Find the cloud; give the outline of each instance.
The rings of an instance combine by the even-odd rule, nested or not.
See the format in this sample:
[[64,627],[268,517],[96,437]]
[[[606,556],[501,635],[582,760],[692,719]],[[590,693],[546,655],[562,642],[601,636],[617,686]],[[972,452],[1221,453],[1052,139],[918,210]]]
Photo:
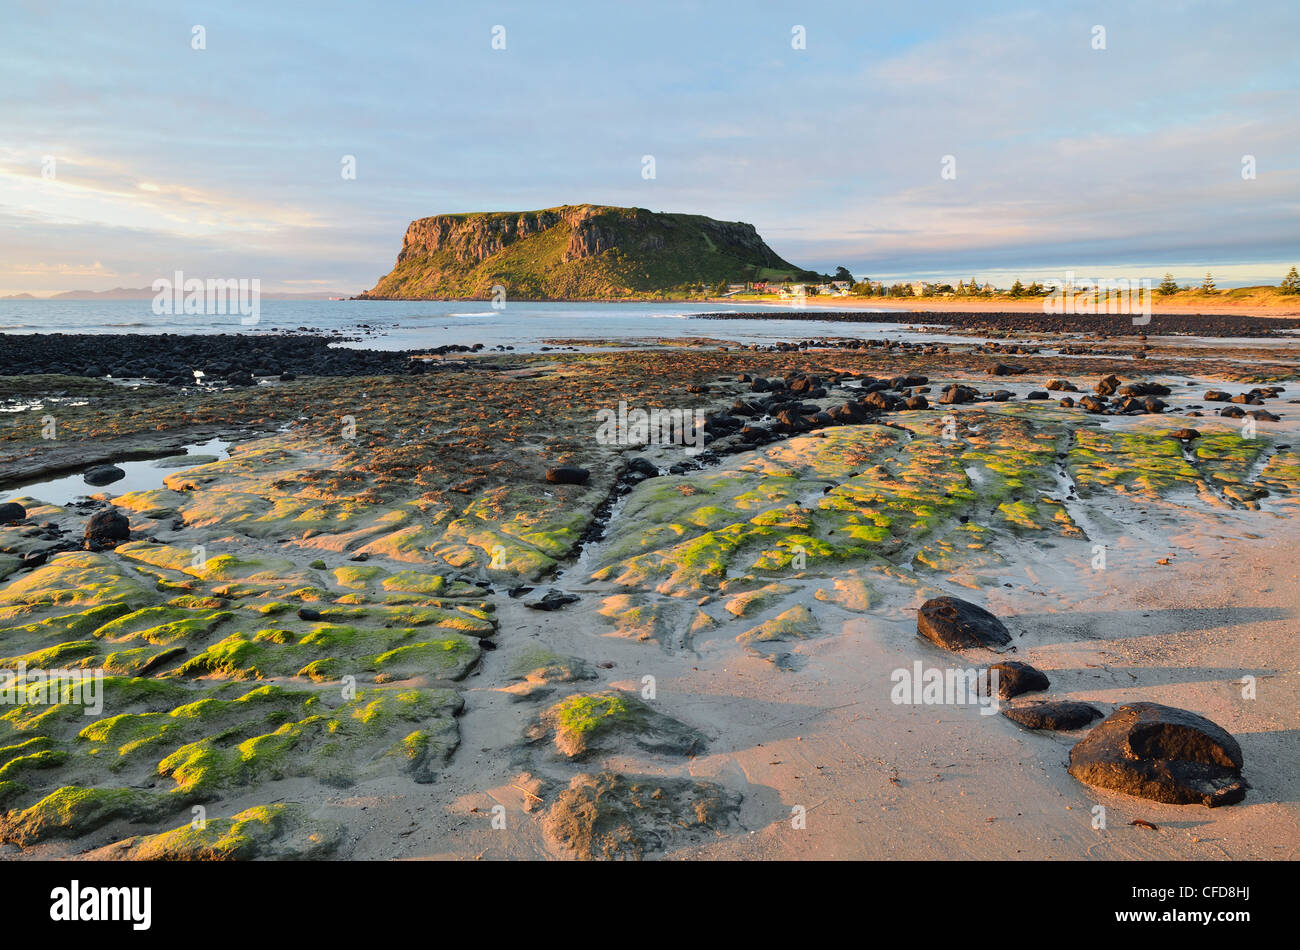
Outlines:
[[[115,7],[111,24],[97,6],[69,3],[56,18],[34,3],[8,12],[0,71],[6,94],[0,132],[0,219],[0,283],[18,288],[37,266],[65,267],[67,286],[91,286],[97,278],[77,272],[90,260],[141,284],[172,269],[263,278],[265,287],[307,282],[359,291],[391,267],[408,220],[431,213],[483,209],[516,210],[587,201],[696,212],[753,223],[780,254],[803,266],[901,274],[1099,262],[1272,261],[1298,255],[1294,224],[1300,207],[1300,109],[1293,49],[1300,8],[1286,0],[1255,3],[1247,16],[1227,17],[1218,3],[1184,2],[1171,9],[1102,0],[1080,10],[995,1],[977,6],[951,2],[864,9],[847,1],[794,12],[787,4],[756,2],[744,11],[668,1],[651,6],[579,4],[564,18],[537,4],[502,2],[491,19],[508,27],[508,50],[492,52],[483,18],[473,10],[378,2],[373,17],[326,5],[307,17],[252,3],[204,10],[208,50],[191,50],[189,26],[162,0]],[[808,28],[808,49],[790,49],[792,17]],[[1243,181],[1240,162],[1247,153],[1257,158],[1258,178]],[[643,154],[656,155],[657,180],[639,177]],[[357,156],[357,179],[341,179],[340,157]],[[956,156],[957,179],[940,179],[940,159]],[[1105,25],[1107,49],[1091,48],[1092,27]],[[41,175],[46,155],[57,160],[54,179]]]

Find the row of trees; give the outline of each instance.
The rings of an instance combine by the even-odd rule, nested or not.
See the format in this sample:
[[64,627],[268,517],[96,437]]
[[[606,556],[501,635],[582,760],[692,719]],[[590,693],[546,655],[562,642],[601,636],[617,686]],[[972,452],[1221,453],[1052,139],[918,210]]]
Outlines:
[[[853,283],[850,293],[860,296],[903,297],[918,296],[912,284],[899,283],[889,286],[874,283],[868,277],[859,282]],[[969,283],[959,282],[956,288],[949,284],[926,285],[920,296],[951,294],[958,296],[990,296],[1001,291],[983,289],[973,276]],[[1022,297],[1047,296],[1051,291],[1042,284],[1036,281],[1027,286],[1017,278],[1007,292],[1012,298]],[[1300,295],[1300,273],[1294,265],[1278,287],[1281,293],[1291,295]],[[1189,285],[1180,287],[1171,274],[1167,272],[1156,290],[1164,296],[1194,289]],[[1217,293],[1217,286],[1211,273],[1207,273],[1198,288],[1203,293]],[[837,272],[837,279],[841,279],[840,274],[852,277],[842,266]]]
[[[851,293],[858,296],[905,297],[914,296],[929,297],[949,294],[962,297],[988,297],[1001,292],[987,284],[982,285],[973,277],[969,283],[960,280],[956,287],[950,284],[925,284],[919,295],[912,284],[898,283],[892,285],[876,284],[868,279],[852,284]],[[1012,297],[1037,296],[1046,296],[1051,292],[1043,285],[1036,281],[1026,287],[1018,278],[1008,292]]]
[[[1294,265],[1278,286],[1279,291],[1284,294],[1293,295],[1300,294],[1300,274]],[[1157,289],[1160,294],[1168,296],[1183,291],[1193,290],[1189,284],[1180,288],[1171,273],[1166,273]],[[1204,293],[1213,293],[1217,291],[1217,287],[1211,273],[1207,273],[1198,290]]]

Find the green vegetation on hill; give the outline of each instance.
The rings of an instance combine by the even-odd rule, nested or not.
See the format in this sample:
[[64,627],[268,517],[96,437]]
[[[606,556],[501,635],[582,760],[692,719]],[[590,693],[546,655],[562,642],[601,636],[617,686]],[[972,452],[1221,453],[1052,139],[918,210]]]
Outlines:
[[395,268],[362,297],[376,298],[491,298],[500,286],[509,299],[596,299],[713,293],[726,282],[801,280],[819,279],[820,275],[794,267],[770,249],[750,224],[720,221],[701,215],[652,212],[644,209],[583,205],[524,212],[503,212],[439,215],[410,223]]

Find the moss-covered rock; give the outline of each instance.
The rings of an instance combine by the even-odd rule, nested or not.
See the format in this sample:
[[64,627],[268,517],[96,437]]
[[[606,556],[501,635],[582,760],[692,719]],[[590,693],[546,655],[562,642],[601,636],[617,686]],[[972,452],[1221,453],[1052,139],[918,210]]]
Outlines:
[[695,843],[723,831],[736,819],[742,796],[711,782],[644,776],[628,776],[604,772],[576,776],[550,809],[543,822],[544,833],[557,848],[579,860],[641,859],[664,848]]
[[535,742],[550,739],[558,753],[570,759],[579,759],[598,753],[611,751],[630,744],[650,752],[672,755],[691,755],[706,749],[706,739],[697,730],[654,710],[633,695],[615,689],[601,692],[573,695],[552,705],[529,727],[528,738]]

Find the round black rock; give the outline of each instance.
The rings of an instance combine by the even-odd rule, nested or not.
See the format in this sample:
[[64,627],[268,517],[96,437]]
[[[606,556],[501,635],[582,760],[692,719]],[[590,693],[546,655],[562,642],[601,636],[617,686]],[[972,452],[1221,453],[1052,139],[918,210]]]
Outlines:
[[551,483],[562,484],[575,484],[579,485],[586,484],[590,476],[590,472],[586,469],[574,466],[559,466],[548,469],[546,473],[546,480]]
[[1211,807],[1241,802],[1249,785],[1241,776],[1243,761],[1240,745],[1226,730],[1204,717],[1182,709],[1144,702],[1121,706],[1071,749],[1069,773],[1083,783],[1169,804],[1201,804]]
[[1071,701],[1057,701],[1036,703],[1002,709],[1002,715],[1025,728],[1039,730],[1062,731],[1082,728],[1104,715],[1101,711],[1086,703]]
[[944,596],[928,600],[918,611],[917,624],[918,634],[949,650],[961,650],[978,647],[1000,647],[1011,643],[1011,635],[1000,620],[982,607],[955,597]]
[[130,529],[128,517],[115,507],[110,507],[97,512],[88,520],[84,533],[84,538],[88,543],[102,547],[113,547],[129,539]]
[[15,522],[24,520],[27,516],[25,507],[15,502],[0,503],[0,524],[9,524]]
[[996,670],[998,674],[998,693],[1000,698],[1009,699],[1027,692],[1044,691],[1050,687],[1050,680],[1043,672],[1027,663],[1016,661],[1005,661],[990,666],[990,671]]
[[125,477],[125,471],[115,465],[102,465],[88,469],[83,475],[85,482],[93,486],[101,486],[113,483]]

